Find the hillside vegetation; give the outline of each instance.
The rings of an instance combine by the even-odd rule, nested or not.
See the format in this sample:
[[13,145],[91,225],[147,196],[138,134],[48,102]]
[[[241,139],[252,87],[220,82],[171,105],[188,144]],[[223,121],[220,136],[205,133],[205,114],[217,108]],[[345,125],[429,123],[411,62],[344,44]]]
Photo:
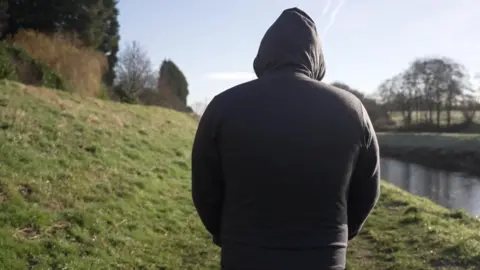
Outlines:
[[21,48],[33,58],[47,66],[62,77],[68,90],[87,96],[98,97],[105,95],[105,91],[102,79],[108,67],[107,58],[102,52],[97,51],[90,47],[83,45],[82,41],[75,34],[67,33],[57,33],[49,35],[29,30],[20,30],[12,39],[12,43]]
[[66,90],[66,86],[65,83],[59,75],[45,64],[31,57],[24,49],[19,46],[15,46],[4,41],[0,41],[0,79],[7,79],[21,81],[27,84],[54,88],[59,89]]
[[[190,149],[197,122],[191,116],[161,108],[113,103],[66,92],[28,86],[3,80],[0,84],[0,224],[0,269],[206,269],[218,269],[219,251],[211,242],[192,205],[190,195]],[[360,236],[351,243],[349,254],[349,269],[480,269],[480,222],[460,212],[451,212],[428,201],[414,197],[384,182],[381,200]]]
[[176,113],[169,110],[103,102],[95,99],[83,99],[75,95],[3,81],[0,87],[0,184],[1,190],[0,227],[0,269],[24,269],[28,266],[37,266],[33,269],[152,269],[193,269],[198,266],[213,270],[216,262],[215,250],[199,223],[190,203],[189,186],[189,149],[196,124],[189,115]]

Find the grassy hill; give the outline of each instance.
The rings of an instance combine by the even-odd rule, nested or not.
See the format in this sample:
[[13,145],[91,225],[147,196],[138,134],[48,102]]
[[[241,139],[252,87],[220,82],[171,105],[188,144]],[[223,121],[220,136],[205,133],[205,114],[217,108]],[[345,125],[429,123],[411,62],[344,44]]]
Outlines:
[[[218,269],[218,249],[213,246],[193,208],[190,196],[190,149],[197,122],[192,117],[166,109],[120,104],[92,99],[86,99],[64,92],[26,86],[8,81],[0,81],[0,269],[161,269],[165,270]],[[349,269],[476,269],[480,266],[480,222],[460,212],[451,212],[423,199],[417,198],[384,183],[382,199],[360,237],[351,244],[349,255]]]

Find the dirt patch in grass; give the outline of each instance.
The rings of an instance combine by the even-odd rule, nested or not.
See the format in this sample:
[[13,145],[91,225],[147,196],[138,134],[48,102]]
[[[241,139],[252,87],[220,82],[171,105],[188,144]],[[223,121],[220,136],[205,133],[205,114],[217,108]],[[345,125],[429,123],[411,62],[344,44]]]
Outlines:
[[3,190],[1,186],[0,187],[0,205],[2,205],[2,204],[7,202],[8,201],[8,197],[7,193]]
[[29,186],[31,185],[26,184],[22,184],[18,186],[18,190],[20,194],[21,194],[23,198],[28,199],[32,196],[33,192],[33,189]]
[[40,228],[31,224],[29,224],[17,230],[15,236],[16,234],[17,238],[20,236],[24,238],[25,239],[32,240],[36,239],[40,237]]

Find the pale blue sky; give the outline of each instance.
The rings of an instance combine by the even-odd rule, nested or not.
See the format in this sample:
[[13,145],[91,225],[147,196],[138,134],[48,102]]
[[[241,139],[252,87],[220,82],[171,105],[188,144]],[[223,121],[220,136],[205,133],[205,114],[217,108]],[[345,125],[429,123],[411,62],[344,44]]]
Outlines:
[[285,8],[300,7],[315,20],[323,45],[327,68],[325,82],[342,81],[366,93],[372,93],[383,80],[405,69],[415,57],[442,55],[458,60],[472,72],[480,72],[480,0],[474,0],[330,0],[245,0],[241,1],[225,0],[120,0],[121,45],[136,40],[145,47],[156,67],[165,58],[170,58],[180,67],[187,77],[190,87],[189,103],[208,99],[230,87],[254,78],[252,64],[263,34]]

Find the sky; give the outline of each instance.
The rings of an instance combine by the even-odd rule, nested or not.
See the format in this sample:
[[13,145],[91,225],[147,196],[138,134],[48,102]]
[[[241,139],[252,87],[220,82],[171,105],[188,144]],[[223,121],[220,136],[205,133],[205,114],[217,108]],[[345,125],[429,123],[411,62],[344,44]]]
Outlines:
[[264,33],[285,8],[298,7],[310,15],[315,22],[322,43],[326,64],[326,75],[323,82],[341,81],[366,94],[372,94],[382,81],[404,70],[416,57],[433,56],[447,56],[464,65],[472,74],[480,72],[480,0],[405,0],[401,1],[383,0],[246,0],[239,1],[227,0],[119,0],[121,48],[127,43],[137,40],[148,53],[153,64],[158,67],[164,58],[168,58],[175,62],[186,75],[189,85],[188,103],[207,102],[216,95],[233,86],[256,78],[253,72],[253,61]]

